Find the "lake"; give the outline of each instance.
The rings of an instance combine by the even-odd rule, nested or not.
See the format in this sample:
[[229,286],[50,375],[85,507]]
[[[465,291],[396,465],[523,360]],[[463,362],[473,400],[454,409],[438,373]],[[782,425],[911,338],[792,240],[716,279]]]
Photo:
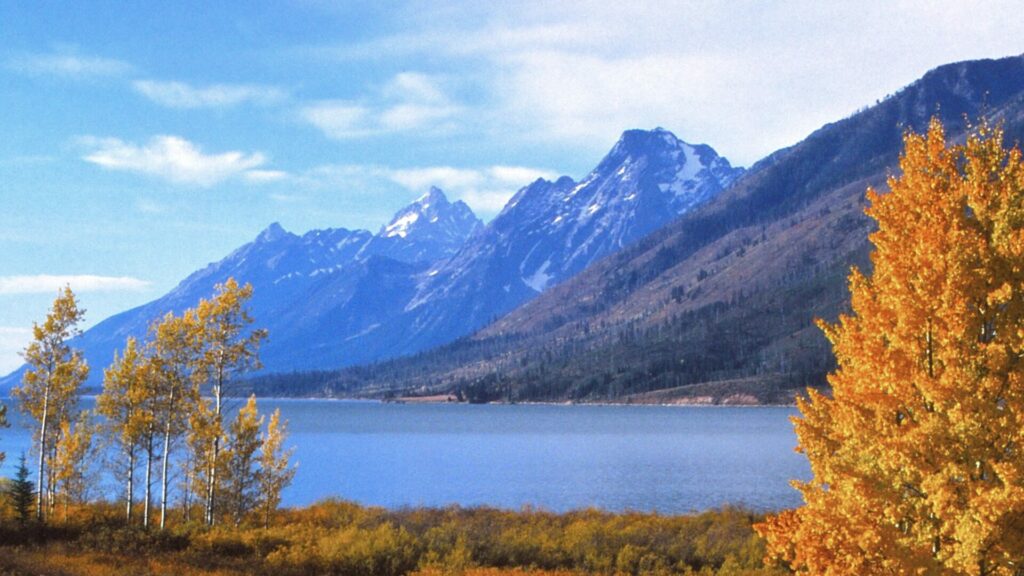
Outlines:
[[[302,505],[333,496],[366,504],[390,507],[457,504],[519,508],[526,505],[557,511],[594,506],[615,511],[631,510],[681,513],[740,503],[761,510],[798,506],[800,498],[788,481],[810,477],[805,457],[793,452],[796,441],[789,418],[797,411],[786,407],[668,407],[646,406],[405,404],[356,401],[260,399],[260,412],[280,408],[289,425],[289,444],[294,446],[298,472],[284,496],[284,505]],[[0,450],[8,453],[0,475],[10,476],[20,451],[29,447],[31,435],[8,400],[13,428],[0,430]],[[92,407],[92,399],[83,401],[83,407]]]

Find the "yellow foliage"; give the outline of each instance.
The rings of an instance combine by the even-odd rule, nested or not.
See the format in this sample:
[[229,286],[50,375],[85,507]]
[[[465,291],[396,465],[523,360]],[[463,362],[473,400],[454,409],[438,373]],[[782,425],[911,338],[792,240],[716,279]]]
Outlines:
[[764,567],[751,525],[761,517],[746,511],[732,508],[684,516],[632,513],[618,514],[589,510],[559,514],[534,510],[512,511],[483,508],[417,508],[398,510],[366,507],[334,500],[299,509],[283,509],[271,527],[178,525],[162,531],[123,527],[123,511],[110,504],[93,504],[79,509],[69,524],[51,530],[41,525],[35,534],[0,523],[0,572],[47,574],[129,574],[168,573],[177,575],[214,573],[233,574],[395,576],[420,572],[420,576],[563,576],[598,573],[607,576],[685,574],[748,576],[780,576],[783,571]]
[[34,450],[38,458],[36,473],[37,492],[36,519],[43,520],[45,499],[52,506],[55,485],[48,463],[52,463],[61,425],[70,419],[79,394],[79,386],[88,378],[89,367],[78,351],[71,348],[67,342],[81,333],[77,326],[84,316],[70,287],[65,287],[58,294],[44,322],[33,326],[33,340],[22,354],[29,369],[23,375],[21,385],[12,389],[12,395],[18,402],[19,409],[39,424],[35,432]]
[[1024,525],[1024,366],[1024,168],[1019,150],[1005,151],[1000,129],[983,126],[962,145],[947,145],[942,125],[933,120],[926,135],[906,134],[899,175],[889,178],[887,195],[868,189],[869,213],[879,228],[871,235],[873,272],[868,276],[855,269],[849,278],[853,313],[823,327],[836,355],[837,369],[830,375],[831,397],[812,391],[799,404],[801,417],[794,420],[801,450],[810,461],[814,479],[797,485],[805,502],[799,509],[778,514],[756,528],[767,539],[769,556],[783,561],[802,574],[1018,574],[1024,555],[1020,528]]

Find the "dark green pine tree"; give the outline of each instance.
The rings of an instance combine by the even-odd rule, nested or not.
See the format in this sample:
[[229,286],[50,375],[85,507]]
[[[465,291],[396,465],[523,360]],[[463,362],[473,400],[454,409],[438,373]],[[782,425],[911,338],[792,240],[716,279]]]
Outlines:
[[20,458],[18,466],[16,470],[15,475],[9,486],[9,497],[20,523],[24,524],[31,518],[32,510],[35,494],[35,484],[29,478],[29,470],[26,464],[26,458],[23,451]]

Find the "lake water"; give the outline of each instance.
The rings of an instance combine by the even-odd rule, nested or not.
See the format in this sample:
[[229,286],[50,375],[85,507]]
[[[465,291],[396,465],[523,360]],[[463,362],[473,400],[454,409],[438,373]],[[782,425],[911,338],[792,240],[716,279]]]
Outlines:
[[[788,419],[796,410],[777,406],[760,408],[545,405],[389,404],[355,401],[261,399],[260,412],[279,408],[289,421],[289,443],[296,448],[297,476],[284,495],[285,505],[304,505],[330,496],[386,507],[459,504],[518,508],[527,505],[558,511],[587,507],[680,513],[730,504],[744,504],[761,510],[798,506],[799,496],[788,481],[810,477],[805,457],[793,452],[796,440]],[[0,475],[10,476],[20,450],[28,448],[31,436],[13,413],[13,428],[0,431],[0,450],[8,453]]]

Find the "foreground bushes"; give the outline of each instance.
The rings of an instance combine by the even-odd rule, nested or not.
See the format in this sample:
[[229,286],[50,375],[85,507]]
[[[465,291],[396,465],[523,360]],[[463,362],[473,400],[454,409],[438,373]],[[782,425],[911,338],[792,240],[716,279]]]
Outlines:
[[[528,509],[516,512],[482,508],[409,509],[392,511],[339,501],[326,501],[307,508],[284,510],[271,529],[220,527],[212,529],[189,527],[163,532],[120,527],[113,511],[98,506],[76,516],[67,525],[34,529],[31,541],[8,539],[13,532],[0,531],[0,574],[28,572],[23,562],[30,558],[32,574],[117,574],[129,568],[133,573],[170,574],[271,574],[278,576],[317,574],[381,576],[458,574],[464,576],[564,575],[585,573],[610,574],[682,574],[733,575],[782,574],[778,569],[762,567],[763,544],[750,527],[762,517],[744,509],[728,508],[685,517],[635,513],[614,514],[591,510],[560,514]],[[55,563],[48,573],[46,563]]]

